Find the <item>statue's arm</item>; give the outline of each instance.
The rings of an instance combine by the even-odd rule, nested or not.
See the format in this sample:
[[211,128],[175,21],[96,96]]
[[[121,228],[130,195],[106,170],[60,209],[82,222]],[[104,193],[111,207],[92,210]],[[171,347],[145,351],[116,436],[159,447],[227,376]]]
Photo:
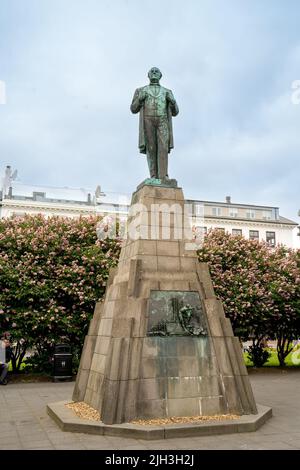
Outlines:
[[131,109],[131,112],[134,113],[134,114],[139,112],[143,104],[143,103],[140,99],[140,89],[136,89],[135,93],[134,94],[130,109]]
[[175,99],[171,90],[168,90],[167,95],[167,97],[169,104],[171,110],[172,116],[176,116],[179,112],[179,109]]

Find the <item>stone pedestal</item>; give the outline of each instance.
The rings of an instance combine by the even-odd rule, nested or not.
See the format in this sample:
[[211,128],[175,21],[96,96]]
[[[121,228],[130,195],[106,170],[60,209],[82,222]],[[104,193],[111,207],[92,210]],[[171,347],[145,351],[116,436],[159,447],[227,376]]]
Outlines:
[[[104,424],[113,424],[127,422],[139,418],[225,414],[256,414],[257,410],[238,338],[234,337],[229,319],[225,317],[221,301],[215,297],[208,266],[198,262],[196,251],[189,250],[191,241],[180,236],[189,223],[184,214],[184,197],[181,189],[144,185],[133,194],[131,212],[128,222],[130,235],[122,246],[118,267],[110,273],[104,301],[98,302],[85,341],[73,397],[73,401],[84,401],[99,411]],[[174,208],[169,220],[169,207]]]

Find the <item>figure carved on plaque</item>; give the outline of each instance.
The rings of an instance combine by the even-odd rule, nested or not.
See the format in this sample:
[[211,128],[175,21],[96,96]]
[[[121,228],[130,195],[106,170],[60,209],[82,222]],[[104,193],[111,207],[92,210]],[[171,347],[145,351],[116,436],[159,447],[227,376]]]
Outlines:
[[136,113],[140,112],[139,131],[139,146],[140,152],[147,155],[148,166],[151,178],[163,180],[168,180],[168,155],[173,147],[172,116],[176,116],[179,111],[178,107],[171,90],[161,86],[159,82],[162,76],[161,72],[157,67],[152,67],[148,74],[150,84],[136,90],[132,101],[131,108],[132,113]]
[[[207,329],[203,318],[201,306],[198,295],[192,292],[186,293],[177,291],[174,296],[174,291],[160,291],[162,292],[152,291],[151,293],[149,313],[151,318],[148,333],[151,336],[184,336],[188,335],[197,336],[207,336]],[[186,302],[186,294],[190,297],[191,303]]]

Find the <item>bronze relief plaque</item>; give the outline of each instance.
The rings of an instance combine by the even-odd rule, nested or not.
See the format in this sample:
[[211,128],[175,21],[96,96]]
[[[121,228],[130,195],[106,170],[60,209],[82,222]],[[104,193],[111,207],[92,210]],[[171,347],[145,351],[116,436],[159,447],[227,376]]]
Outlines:
[[207,336],[207,326],[200,299],[198,292],[188,291],[164,291],[152,290],[150,294],[148,309],[148,321],[147,336],[170,336],[174,335],[181,336]]

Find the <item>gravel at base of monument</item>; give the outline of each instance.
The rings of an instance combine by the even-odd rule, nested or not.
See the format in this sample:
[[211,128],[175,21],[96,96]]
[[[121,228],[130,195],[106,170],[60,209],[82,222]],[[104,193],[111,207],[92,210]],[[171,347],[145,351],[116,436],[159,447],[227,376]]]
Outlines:
[[73,402],[66,404],[66,407],[72,409],[76,415],[80,418],[85,419],[96,421],[100,421],[100,416],[99,412],[84,402]]
[[[142,420],[142,419],[131,421],[132,424],[143,425],[151,425],[155,426],[159,425],[176,424],[192,423],[196,422],[211,421],[215,421],[232,420],[240,418],[240,416],[231,414],[224,415],[204,416],[177,417],[159,418],[156,419]],[[65,405],[67,408],[72,409],[79,418],[97,421],[101,420],[99,412],[85,403],[86,402],[73,402]]]

